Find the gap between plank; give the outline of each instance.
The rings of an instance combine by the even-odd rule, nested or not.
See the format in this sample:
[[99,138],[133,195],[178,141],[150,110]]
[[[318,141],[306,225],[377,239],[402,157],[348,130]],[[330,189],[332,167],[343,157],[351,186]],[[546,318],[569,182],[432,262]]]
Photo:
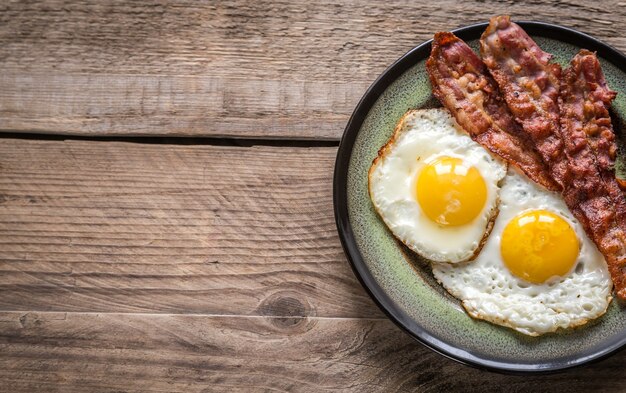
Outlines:
[[249,138],[221,137],[199,137],[195,136],[191,137],[181,136],[95,136],[44,134],[36,133],[19,133],[0,130],[0,139],[44,140],[57,141],[84,141],[107,142],[118,142],[142,144],[186,145],[234,146],[239,147],[267,146],[274,147],[300,147],[304,148],[315,147],[339,147],[340,140],[287,139],[271,139]]

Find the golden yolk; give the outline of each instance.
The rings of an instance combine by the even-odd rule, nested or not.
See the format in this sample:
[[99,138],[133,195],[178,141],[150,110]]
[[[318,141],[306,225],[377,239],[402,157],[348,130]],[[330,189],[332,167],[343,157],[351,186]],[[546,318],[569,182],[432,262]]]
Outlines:
[[554,276],[562,276],[568,273],[576,261],[579,253],[579,242],[575,232],[566,220],[555,214],[544,210],[535,210],[520,214],[509,222],[502,233],[501,244],[501,253],[504,263],[512,274],[532,283],[539,284]]
[[422,210],[427,217],[438,224],[444,226],[459,226],[472,222],[482,211],[487,199],[487,189],[485,181],[477,169],[464,163],[461,159],[447,156],[442,156],[427,164],[422,170],[418,177],[416,184],[416,190],[417,200]]

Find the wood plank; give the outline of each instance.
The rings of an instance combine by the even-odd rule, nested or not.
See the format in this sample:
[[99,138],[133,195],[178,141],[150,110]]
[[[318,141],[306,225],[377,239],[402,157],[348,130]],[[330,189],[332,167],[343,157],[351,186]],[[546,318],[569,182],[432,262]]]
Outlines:
[[102,141],[52,141],[0,139],[0,310],[190,313],[260,315],[314,315],[330,317],[381,317],[381,313],[360,287],[343,254],[334,225],[331,182],[336,147],[305,148],[146,144]]
[[167,315],[47,313],[0,313],[0,369],[1,391],[21,392],[44,391],[82,392],[141,391],[159,392],[250,391],[319,391],[336,390],[352,392],[373,391],[452,391],[481,392],[499,391],[532,392],[547,390],[574,392],[603,391],[622,391],[626,380],[623,370],[626,353],[622,352],[602,362],[570,372],[547,376],[508,376],[483,372],[451,361],[420,345],[387,320],[310,318],[222,317]]
[[51,0],[43,2],[3,2],[0,7],[0,129],[5,131],[59,133],[81,135],[188,135],[274,138],[338,139],[354,107],[368,85],[392,62],[415,45],[430,38],[434,32],[482,21],[494,14],[509,13],[515,17],[557,23],[589,33],[625,51],[626,39],[620,31],[626,16],[625,4],[615,1],[592,2],[577,0],[548,2],[524,1],[511,2],[442,0],[437,2],[395,1],[361,3],[352,1],[338,3],[327,0],[303,3],[284,0],[257,2],[238,0],[200,3],[195,1],[75,2],[63,0]]
[[264,79],[228,78],[217,76],[201,76],[81,74],[60,75],[41,72],[5,71],[0,76],[0,131],[33,132],[47,134],[133,136],[189,136],[281,138],[336,140],[347,123],[347,117],[369,84],[365,82],[341,83],[318,81],[291,81]]

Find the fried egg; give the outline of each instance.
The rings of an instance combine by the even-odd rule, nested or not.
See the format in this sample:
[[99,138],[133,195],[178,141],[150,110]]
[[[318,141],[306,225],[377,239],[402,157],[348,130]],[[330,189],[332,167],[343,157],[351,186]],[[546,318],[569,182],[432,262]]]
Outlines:
[[604,314],[611,300],[612,283],[604,258],[585,233],[580,223],[574,218],[559,195],[546,190],[510,168],[500,191],[500,210],[491,234],[481,252],[474,261],[457,264],[433,264],[432,269],[435,277],[449,293],[462,301],[462,305],[471,316],[515,329],[522,333],[533,336],[581,325]]
[[369,193],[375,209],[393,234],[413,251],[432,261],[455,263],[468,260],[477,254],[490,231],[494,219],[497,215],[499,184],[506,174],[506,164],[488,153],[484,148],[474,141],[459,127],[446,110],[439,109],[409,111],[398,124],[394,134],[388,143],[381,148],[369,171]]

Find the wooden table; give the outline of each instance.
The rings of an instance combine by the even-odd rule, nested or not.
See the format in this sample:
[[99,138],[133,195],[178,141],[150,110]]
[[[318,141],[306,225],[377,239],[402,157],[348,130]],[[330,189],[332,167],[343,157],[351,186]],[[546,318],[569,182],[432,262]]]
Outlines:
[[368,85],[394,60],[438,31],[478,22],[498,13],[511,13],[514,17],[558,23],[589,33],[626,52],[626,3],[614,1],[503,2],[445,0],[329,3],[325,0],[289,2],[170,2],[124,1],[79,3],[60,1],[4,1],[0,8],[0,391],[239,391],[258,390],[315,391],[334,389],[345,391],[488,391],[506,388],[511,391],[587,391],[595,387],[607,391],[626,390],[626,351],[588,367],[551,376],[522,377],[493,374],[457,364],[422,347],[388,320],[367,296],[350,270],[337,236],[333,217],[331,180],[337,147],[348,117]]

